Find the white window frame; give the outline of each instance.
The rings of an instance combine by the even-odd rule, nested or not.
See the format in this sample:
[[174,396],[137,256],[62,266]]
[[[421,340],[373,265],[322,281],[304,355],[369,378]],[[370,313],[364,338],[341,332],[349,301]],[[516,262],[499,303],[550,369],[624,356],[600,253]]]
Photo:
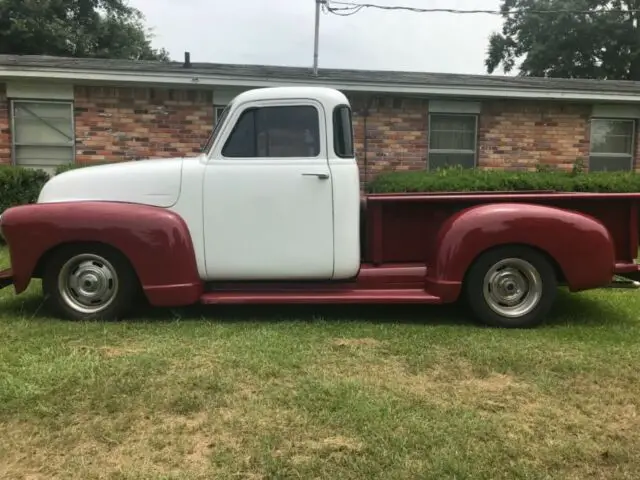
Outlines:
[[216,142],[216,149],[212,148],[209,154],[209,161],[218,159],[237,161],[244,157],[228,157],[223,154],[223,151],[236,130],[240,119],[245,112],[250,109],[260,109],[274,107],[310,107],[316,110],[318,125],[318,134],[319,150],[317,155],[313,156],[302,156],[298,157],[292,156],[281,157],[275,156],[253,156],[244,158],[244,160],[271,160],[275,158],[299,160],[302,159],[316,159],[326,157],[328,148],[327,139],[326,119],[324,110],[318,101],[311,99],[291,99],[287,101],[253,101],[242,104],[242,106],[232,109],[226,119],[224,127],[227,129],[219,132]]
[[[613,157],[622,158],[629,157],[629,170],[616,170],[619,171],[628,171],[630,172],[634,170],[635,159],[636,155],[636,140],[637,122],[635,118],[615,117],[609,117],[599,116],[590,118],[589,152],[588,165],[590,172],[591,170],[591,157]],[[593,152],[593,143],[592,139],[593,123],[597,121],[624,122],[630,122],[632,125],[631,150],[630,154]]]
[[[439,111],[437,112],[431,112],[428,114],[427,137],[427,143],[428,147],[427,152],[427,170],[430,171],[432,170],[430,158],[431,153],[438,154],[473,154],[473,165],[469,168],[477,168],[478,164],[478,156],[479,114],[475,113],[461,113],[453,112]],[[434,116],[447,117],[474,117],[474,142],[473,151],[469,150],[449,149],[434,149],[431,147],[432,127],[432,119]]]
[[[56,148],[63,147],[70,147],[71,151],[71,164],[75,164],[76,160],[75,116],[74,111],[74,102],[71,100],[57,100],[35,99],[18,98],[10,100],[11,137],[11,164],[14,166],[22,166],[17,164],[16,149],[22,146],[27,147],[52,147]],[[71,127],[72,137],[69,144],[55,143],[20,143],[16,142],[17,135],[16,132],[16,125],[15,112],[16,104],[38,104],[40,103],[61,104],[68,105],[70,112]]]

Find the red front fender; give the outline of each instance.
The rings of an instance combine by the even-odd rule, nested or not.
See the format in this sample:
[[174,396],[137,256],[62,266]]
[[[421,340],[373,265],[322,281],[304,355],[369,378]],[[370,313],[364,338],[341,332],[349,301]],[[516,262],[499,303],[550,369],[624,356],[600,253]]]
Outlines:
[[18,294],[27,288],[39,262],[47,252],[62,244],[86,242],[96,242],[109,245],[119,250],[129,259],[151,304],[159,306],[174,306],[191,304],[197,301],[202,291],[202,283],[199,276],[192,241],[186,223],[178,214],[167,209],[137,204],[106,202],[75,202],[71,203],[52,203],[25,205],[11,208],[2,214],[2,232],[9,246],[15,289]]
[[435,263],[426,275],[429,291],[437,292],[451,302],[458,297],[466,272],[474,260],[484,251],[501,245],[512,244],[528,245],[546,253],[557,263],[571,291],[600,287],[610,282],[614,273],[615,261],[614,243],[609,232],[603,224],[591,217],[580,213],[542,205],[514,203],[477,205],[461,211],[449,218],[441,227],[436,241]]

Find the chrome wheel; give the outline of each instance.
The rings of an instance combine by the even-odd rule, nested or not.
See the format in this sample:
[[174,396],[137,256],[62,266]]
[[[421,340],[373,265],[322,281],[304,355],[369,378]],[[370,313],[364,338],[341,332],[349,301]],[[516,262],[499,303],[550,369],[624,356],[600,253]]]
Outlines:
[[543,284],[541,275],[533,265],[525,260],[518,258],[507,258],[496,263],[489,269],[484,277],[483,286],[484,299],[491,310],[502,316],[512,318],[524,316],[533,310],[539,303],[542,297]]
[[58,274],[58,290],[63,301],[72,309],[83,314],[92,314],[100,312],[108,307],[115,300],[119,287],[118,278],[116,270],[111,263],[101,256],[94,254],[81,254],[72,257],[64,263]]

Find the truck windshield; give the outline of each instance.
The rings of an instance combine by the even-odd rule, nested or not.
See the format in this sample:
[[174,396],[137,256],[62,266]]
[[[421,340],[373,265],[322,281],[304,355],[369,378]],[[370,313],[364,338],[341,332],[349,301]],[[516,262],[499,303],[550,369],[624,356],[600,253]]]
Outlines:
[[218,135],[221,128],[224,123],[229,112],[232,107],[232,103],[229,103],[224,109],[222,113],[218,119],[205,145],[202,150],[202,153],[208,154],[210,151]]

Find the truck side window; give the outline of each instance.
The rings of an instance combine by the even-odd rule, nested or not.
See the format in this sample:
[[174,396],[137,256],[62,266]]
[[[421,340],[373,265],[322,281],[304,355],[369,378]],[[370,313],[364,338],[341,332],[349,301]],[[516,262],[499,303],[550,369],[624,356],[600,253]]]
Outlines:
[[352,120],[351,110],[347,105],[335,107],[333,115],[334,143],[334,150],[337,156],[343,158],[353,158],[354,154]]
[[312,106],[276,106],[251,109],[243,112],[224,147],[222,153],[226,157],[244,158],[253,157],[316,157],[320,152],[320,134],[318,110]]
[[225,157],[235,157],[237,158],[256,157],[256,109],[247,109],[241,115],[226,143],[222,152]]

